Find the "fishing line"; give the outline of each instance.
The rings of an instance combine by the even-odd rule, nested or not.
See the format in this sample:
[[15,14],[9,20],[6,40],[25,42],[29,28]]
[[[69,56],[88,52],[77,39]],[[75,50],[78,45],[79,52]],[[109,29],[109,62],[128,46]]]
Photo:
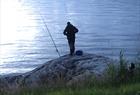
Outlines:
[[[41,14],[39,14],[41,18],[41,19],[43,22],[46,29],[46,33],[47,31],[52,41],[58,55],[60,58],[60,53],[57,47],[53,38],[47,25],[44,19]],[[45,31],[44,28],[43,31]]]

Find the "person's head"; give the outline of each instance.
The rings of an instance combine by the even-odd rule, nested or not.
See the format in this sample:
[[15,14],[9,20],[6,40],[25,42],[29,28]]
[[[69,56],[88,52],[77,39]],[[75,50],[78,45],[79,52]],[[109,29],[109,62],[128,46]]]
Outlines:
[[72,23],[68,22],[67,21],[67,25],[70,25]]

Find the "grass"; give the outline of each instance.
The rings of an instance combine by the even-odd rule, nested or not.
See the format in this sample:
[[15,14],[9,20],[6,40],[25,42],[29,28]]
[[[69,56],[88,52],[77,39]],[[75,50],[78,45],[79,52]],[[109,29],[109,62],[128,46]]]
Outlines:
[[122,85],[115,87],[116,86],[112,87],[114,86],[105,87],[107,86],[97,87],[93,87],[95,86],[88,88],[90,87],[84,87],[76,88],[70,87],[62,88],[64,87],[60,88],[47,88],[45,87],[41,88],[29,89],[25,89],[19,92],[12,94],[4,94],[7,95],[140,95],[140,83],[135,83],[133,84],[128,84]]
[[0,95],[140,95],[140,60],[135,61],[136,67],[132,77],[132,75],[127,67],[127,62],[129,62],[124,59],[124,56],[122,50],[120,53],[120,63],[118,67],[114,66],[116,65],[110,64],[109,63],[108,68],[105,76],[104,79],[100,80],[96,79],[98,78],[92,77],[91,79],[80,82],[71,86],[66,86],[64,82],[63,84],[63,78],[58,78],[58,79],[61,83],[54,87],[47,87],[47,84],[43,84],[45,85],[37,88],[24,88],[18,91],[10,92],[1,92]]
[[60,90],[53,92],[49,92],[48,95],[136,95],[136,93],[138,93],[140,87],[139,86],[140,84],[132,84],[134,85],[129,85],[121,86],[120,88],[116,87],[118,88],[115,87],[111,88],[113,87],[107,87],[109,88],[103,87],[99,87],[85,88],[81,89],[83,88],[79,89],[80,88],[74,89],[70,89]]

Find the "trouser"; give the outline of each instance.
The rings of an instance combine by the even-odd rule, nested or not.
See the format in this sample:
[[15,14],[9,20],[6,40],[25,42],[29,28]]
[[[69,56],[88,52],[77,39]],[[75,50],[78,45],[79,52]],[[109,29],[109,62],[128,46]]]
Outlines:
[[73,55],[75,51],[75,39],[68,39],[68,42],[70,50],[70,55]]

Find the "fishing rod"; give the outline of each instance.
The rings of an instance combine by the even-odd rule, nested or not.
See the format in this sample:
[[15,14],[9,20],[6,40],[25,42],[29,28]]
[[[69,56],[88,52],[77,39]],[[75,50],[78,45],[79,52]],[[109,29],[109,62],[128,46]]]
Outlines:
[[[58,55],[60,58],[60,53],[57,47],[53,38],[47,25],[44,19],[40,13],[40,16],[43,22],[45,27],[46,27],[48,33],[52,41]],[[44,28],[43,31],[45,31]]]
[[[61,56],[59,50],[58,50],[54,40],[47,25],[43,17],[39,11],[38,10],[39,16],[40,14],[41,19],[43,22],[47,30],[46,33],[47,31],[52,41],[57,53],[59,57]],[[44,29],[43,27],[43,31],[46,31]]]

